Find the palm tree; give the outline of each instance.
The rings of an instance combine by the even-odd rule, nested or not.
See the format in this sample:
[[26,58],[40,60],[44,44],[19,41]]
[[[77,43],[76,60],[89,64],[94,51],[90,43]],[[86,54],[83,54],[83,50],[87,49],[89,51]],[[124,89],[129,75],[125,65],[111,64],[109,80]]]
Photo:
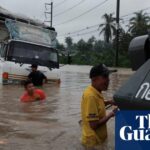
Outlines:
[[112,36],[116,34],[116,29],[115,25],[116,27],[115,22],[116,19],[114,18],[112,13],[108,14],[104,14],[102,17],[105,21],[105,22],[99,25],[99,29],[101,29],[100,34],[104,33],[102,34],[104,34],[104,38],[105,42],[109,43],[112,39]]
[[148,26],[150,19],[150,18],[147,13],[142,12],[144,11],[141,11],[133,13],[136,15],[130,19],[129,28],[129,33],[130,31],[132,35],[135,36],[147,34],[148,27],[149,25]]
[[72,38],[71,37],[67,37],[66,36],[65,41],[67,45],[67,60],[68,64],[71,64],[71,57],[72,47],[73,41],[72,43]]
[[66,45],[67,43],[67,48],[70,49],[73,43],[73,41],[71,37],[66,37],[65,40]]

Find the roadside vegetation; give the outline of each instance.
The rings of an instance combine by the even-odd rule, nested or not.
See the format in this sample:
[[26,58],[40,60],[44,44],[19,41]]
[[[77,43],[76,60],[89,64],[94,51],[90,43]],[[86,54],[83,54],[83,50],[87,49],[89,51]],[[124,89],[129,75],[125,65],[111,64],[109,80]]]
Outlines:
[[[60,56],[60,63],[67,64],[67,63],[71,64],[86,65],[94,65],[100,63],[104,63],[109,66],[114,66],[115,62],[116,40],[116,20],[113,14],[106,14],[102,15],[103,23],[99,25],[99,31],[98,29],[100,35],[103,35],[104,39],[105,40],[98,40],[93,36],[86,41],[85,42],[82,38],[76,43],[74,43],[71,37],[66,37],[65,40],[65,44],[60,44],[58,40],[57,43],[57,48],[59,52]],[[119,47],[119,67],[130,67],[130,61],[128,55],[128,50],[129,44],[132,39],[137,36],[148,34],[148,29],[150,29],[150,18],[147,13],[140,11],[141,12],[136,12],[133,17],[129,20],[129,24],[125,27],[127,29],[122,29],[124,28],[120,26]]]

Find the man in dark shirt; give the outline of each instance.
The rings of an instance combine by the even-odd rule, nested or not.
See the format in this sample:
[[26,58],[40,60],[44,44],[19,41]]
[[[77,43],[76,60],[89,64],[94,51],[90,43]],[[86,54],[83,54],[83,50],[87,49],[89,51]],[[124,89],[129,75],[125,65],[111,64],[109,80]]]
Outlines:
[[38,66],[35,64],[34,64],[30,67],[32,68],[32,72],[28,75],[28,78],[33,82],[34,86],[42,86],[44,82],[45,84],[47,81],[47,77],[41,72],[37,70]]

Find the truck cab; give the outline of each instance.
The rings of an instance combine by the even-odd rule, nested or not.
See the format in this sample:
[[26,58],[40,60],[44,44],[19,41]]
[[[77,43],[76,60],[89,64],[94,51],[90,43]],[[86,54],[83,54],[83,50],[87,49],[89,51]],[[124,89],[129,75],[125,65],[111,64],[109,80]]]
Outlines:
[[36,64],[40,67],[37,68],[47,76],[49,82],[54,81],[60,82],[59,81],[60,77],[58,69],[59,67],[59,62],[58,53],[56,49],[47,46],[41,45],[39,45],[35,43],[28,42],[16,40],[11,40],[7,43],[1,43],[0,46],[0,83],[6,84],[13,83],[19,83],[27,79],[28,74],[31,72],[31,64]]
[[56,47],[56,39],[57,33],[53,27],[46,26],[46,25],[41,22],[30,19],[26,17],[19,16],[12,14],[12,13],[0,8],[0,84],[20,83],[27,79],[28,74],[31,72],[31,64],[34,64],[38,65],[38,69],[46,75],[49,83],[54,81],[55,82],[60,83],[59,61],[58,54],[58,53],[55,47]]

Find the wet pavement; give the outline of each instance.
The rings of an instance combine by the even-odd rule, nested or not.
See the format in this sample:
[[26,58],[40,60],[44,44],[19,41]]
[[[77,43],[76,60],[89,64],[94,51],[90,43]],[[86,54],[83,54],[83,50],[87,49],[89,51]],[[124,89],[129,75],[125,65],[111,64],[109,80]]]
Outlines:
[[[91,67],[89,66],[62,66],[61,69],[61,82],[60,86],[55,84],[45,85],[43,89],[46,93],[48,99],[44,102],[36,102],[25,104],[20,103],[19,98],[24,90],[22,86],[18,85],[10,85],[0,86],[0,150],[83,150],[80,141],[81,130],[78,122],[80,119],[80,105],[82,93],[85,87],[89,85],[90,81],[88,77],[88,73]],[[118,89],[121,84],[133,73],[128,69],[119,69],[117,73],[113,73],[110,77],[110,85],[108,91],[104,93],[104,97],[109,100],[111,99],[116,89]],[[109,140],[108,146],[110,150],[114,150],[114,118],[107,123],[108,126]]]

